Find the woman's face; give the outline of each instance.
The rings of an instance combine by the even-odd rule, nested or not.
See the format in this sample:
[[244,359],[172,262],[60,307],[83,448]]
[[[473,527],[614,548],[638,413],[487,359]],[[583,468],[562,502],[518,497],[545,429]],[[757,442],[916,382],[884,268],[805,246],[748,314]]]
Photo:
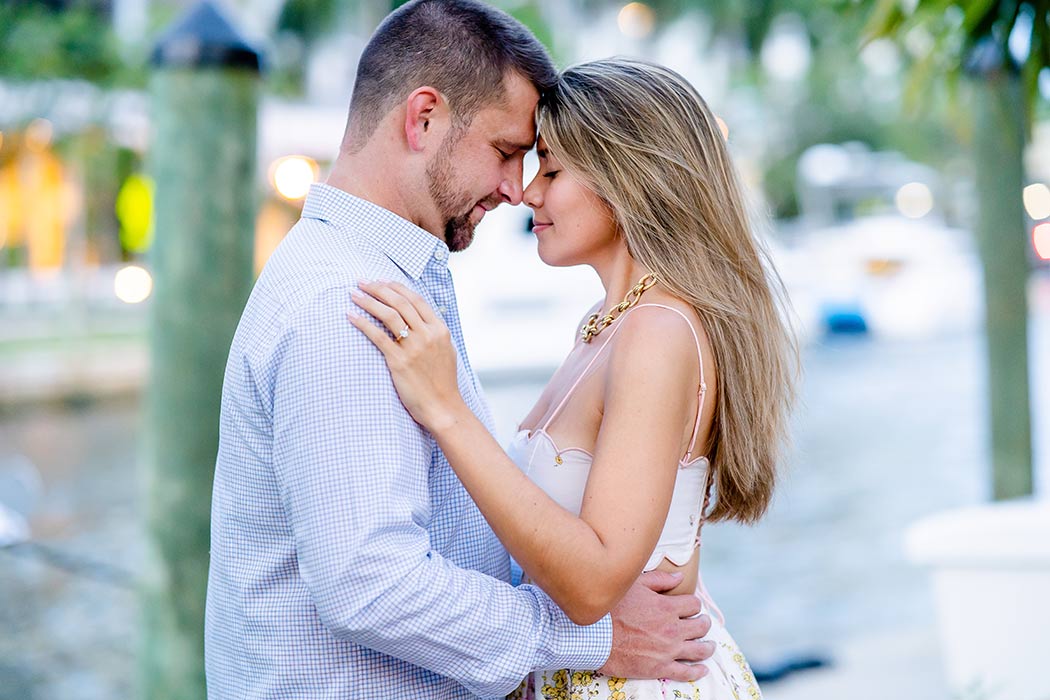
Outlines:
[[605,256],[619,243],[614,218],[610,208],[603,200],[572,174],[564,171],[541,137],[536,147],[540,166],[537,174],[524,193],[523,200],[534,212],[534,233],[537,237],[539,257],[547,264],[554,266],[568,266],[582,264],[591,264]]

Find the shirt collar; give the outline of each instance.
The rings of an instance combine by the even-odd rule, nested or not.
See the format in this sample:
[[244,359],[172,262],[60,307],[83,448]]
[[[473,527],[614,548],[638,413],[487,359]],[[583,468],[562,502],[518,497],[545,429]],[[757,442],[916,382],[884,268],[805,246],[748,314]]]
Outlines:
[[313,183],[303,207],[302,217],[325,221],[338,229],[360,235],[369,240],[409,276],[418,280],[431,260],[443,265],[447,263],[449,250],[445,242],[406,219],[372,202],[352,195],[342,190],[323,183]]

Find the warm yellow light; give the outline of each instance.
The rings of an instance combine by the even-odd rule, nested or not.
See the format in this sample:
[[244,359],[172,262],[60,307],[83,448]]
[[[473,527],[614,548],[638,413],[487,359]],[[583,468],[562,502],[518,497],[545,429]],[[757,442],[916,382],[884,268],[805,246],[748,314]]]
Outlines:
[[28,266],[32,272],[49,272],[63,267],[68,232],[66,212],[69,196],[65,185],[67,181],[63,163],[47,149],[43,148],[27,159],[29,167],[21,169],[21,192],[25,202],[22,225],[27,253]]
[[1025,208],[1029,216],[1034,220],[1044,219],[1050,216],[1050,189],[1044,183],[1037,183],[1026,186],[1023,190],[1023,200]]
[[135,265],[130,265],[118,270],[114,280],[114,290],[117,297],[122,301],[129,304],[136,304],[142,302],[150,296],[153,286],[153,281],[149,272],[143,268]]
[[923,183],[917,182],[912,182],[902,186],[896,193],[895,202],[900,213],[909,218],[918,219],[929,213],[933,207],[933,196],[929,187]]
[[655,24],[655,13],[649,6],[641,2],[631,2],[622,7],[617,18],[618,27],[623,34],[629,37],[637,39],[645,38],[653,31]]
[[298,215],[294,208],[281,201],[269,197],[261,208],[256,219],[254,257],[255,274],[259,274],[271,255],[295,223]]
[[1032,235],[1033,243],[1036,255],[1042,260],[1050,260],[1050,223],[1041,223],[1034,227]]
[[58,196],[59,212],[63,225],[67,227],[72,225],[82,214],[84,205],[84,197],[82,191],[78,185],[69,181],[63,181],[59,187]]
[[316,181],[320,170],[312,158],[297,156],[287,156],[274,161],[270,169],[270,177],[274,187],[281,196],[289,200],[299,200],[306,196],[312,183]]
[[26,127],[24,136],[26,148],[31,151],[39,152],[44,150],[51,144],[53,137],[53,125],[49,120],[42,118],[38,118],[31,121],[29,125]]
[[0,150],[2,150],[3,146],[4,139],[4,135],[3,131],[0,131]]
[[724,140],[728,140],[729,130],[727,123],[720,117],[716,115],[715,118],[720,131],[722,135]]

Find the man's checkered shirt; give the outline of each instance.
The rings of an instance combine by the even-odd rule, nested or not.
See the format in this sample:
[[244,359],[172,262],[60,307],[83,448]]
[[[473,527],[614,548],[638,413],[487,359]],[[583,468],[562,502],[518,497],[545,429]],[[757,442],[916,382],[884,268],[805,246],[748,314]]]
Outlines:
[[231,348],[223,387],[220,441],[213,494],[211,562],[206,613],[206,660],[209,697],[215,700],[253,698],[463,698],[503,696],[531,670],[543,668],[597,668],[605,662],[612,642],[609,617],[587,628],[574,626],[543,592],[532,586],[511,587],[508,557],[428,433],[412,420],[397,396],[381,353],[345,319],[352,306],[349,296],[359,280],[395,279],[415,289],[443,315],[459,352],[459,386],[470,408],[491,427],[491,419],[465,352],[446,248],[441,240],[387,210],[324,184],[312,187],[301,219],[271,257],[248,301]]

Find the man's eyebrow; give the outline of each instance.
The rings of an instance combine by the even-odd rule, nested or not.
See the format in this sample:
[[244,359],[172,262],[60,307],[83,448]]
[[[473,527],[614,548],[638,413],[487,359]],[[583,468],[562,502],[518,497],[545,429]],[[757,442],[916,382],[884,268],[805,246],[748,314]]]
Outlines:
[[524,143],[516,143],[512,141],[503,139],[497,140],[496,145],[509,152],[524,151],[528,151],[533,148],[534,142]]

